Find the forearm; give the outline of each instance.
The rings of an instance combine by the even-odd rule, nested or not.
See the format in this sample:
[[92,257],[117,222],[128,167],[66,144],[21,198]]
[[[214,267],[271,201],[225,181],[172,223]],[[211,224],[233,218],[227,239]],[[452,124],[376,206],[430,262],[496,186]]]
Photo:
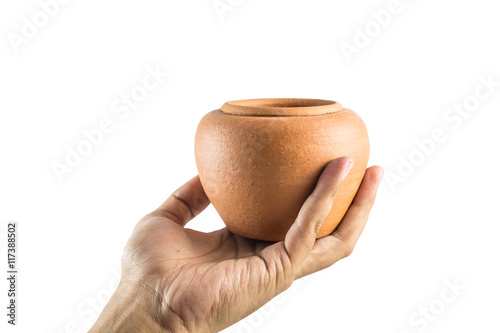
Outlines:
[[123,285],[121,282],[116,291],[102,312],[96,323],[89,332],[92,333],[107,333],[122,332],[120,333],[135,332],[168,333],[172,331],[162,327],[154,318],[142,291]]

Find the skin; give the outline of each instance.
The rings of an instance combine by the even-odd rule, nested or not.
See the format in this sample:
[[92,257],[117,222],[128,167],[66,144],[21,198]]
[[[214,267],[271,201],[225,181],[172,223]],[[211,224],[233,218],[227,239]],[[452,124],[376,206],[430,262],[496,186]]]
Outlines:
[[282,242],[273,243],[251,240],[235,235],[225,228],[209,233],[205,233],[185,228],[186,223],[210,205],[198,177],[193,178],[170,196],[158,209],[144,217],[137,225],[125,248],[122,260],[122,278],[116,291],[90,332],[217,332],[239,321],[291,286],[294,280],[321,270],[350,255],[365,226],[384,171],[378,166],[368,168],[355,198],[341,223],[331,235],[315,240],[316,234],[331,208],[333,199],[353,164],[352,158],[342,157],[331,162],[326,166],[313,192],[304,203],[293,225]]

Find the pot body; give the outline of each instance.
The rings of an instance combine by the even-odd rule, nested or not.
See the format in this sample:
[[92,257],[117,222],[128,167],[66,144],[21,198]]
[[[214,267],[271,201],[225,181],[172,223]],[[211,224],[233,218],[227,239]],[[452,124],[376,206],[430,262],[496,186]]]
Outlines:
[[241,236],[259,240],[274,241],[284,240],[286,234],[296,218],[302,205],[315,186],[323,169],[329,161],[342,156],[351,156],[354,160],[354,164],[335,198],[331,211],[317,234],[318,238],[330,234],[338,225],[352,202],[366,170],[369,154],[369,143],[366,128],[360,117],[351,110],[343,108],[337,102],[323,101],[335,104],[335,108],[317,105],[312,110],[309,101],[319,100],[287,99],[269,100],[252,100],[228,102],[221,109],[210,112],[200,121],[195,138],[195,154],[200,180],[208,197],[230,231]]

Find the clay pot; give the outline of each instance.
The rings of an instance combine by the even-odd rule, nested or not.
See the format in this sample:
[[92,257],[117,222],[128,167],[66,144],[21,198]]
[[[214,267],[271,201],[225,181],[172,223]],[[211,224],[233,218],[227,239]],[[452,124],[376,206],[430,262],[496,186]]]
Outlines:
[[317,238],[330,234],[340,222],[355,196],[366,169],[369,155],[369,142],[365,125],[357,114],[336,102],[316,99],[256,99],[226,102],[219,110],[214,110],[203,117],[197,129],[195,141],[195,156],[201,182],[210,200],[230,231],[241,236],[260,240],[273,241],[283,240],[304,202],[313,189],[323,169],[329,161],[342,156],[351,156],[354,160],[354,165],[335,198],[331,211],[317,234]]

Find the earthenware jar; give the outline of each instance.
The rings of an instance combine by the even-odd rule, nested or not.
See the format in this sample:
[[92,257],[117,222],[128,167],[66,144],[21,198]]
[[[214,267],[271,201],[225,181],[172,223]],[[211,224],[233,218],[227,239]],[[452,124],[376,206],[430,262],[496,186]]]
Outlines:
[[335,198],[331,211],[318,233],[318,238],[332,233],[343,217],[354,197],[366,170],[369,154],[369,143],[366,128],[361,118],[351,110],[344,108],[337,102],[315,99],[257,99],[226,102],[220,109],[207,113],[199,123],[195,139],[195,156],[201,182],[208,197],[230,231],[241,236],[260,240],[275,241],[283,240],[305,200],[312,191],[323,169],[329,161],[342,156],[351,156],[354,160],[354,165]]

